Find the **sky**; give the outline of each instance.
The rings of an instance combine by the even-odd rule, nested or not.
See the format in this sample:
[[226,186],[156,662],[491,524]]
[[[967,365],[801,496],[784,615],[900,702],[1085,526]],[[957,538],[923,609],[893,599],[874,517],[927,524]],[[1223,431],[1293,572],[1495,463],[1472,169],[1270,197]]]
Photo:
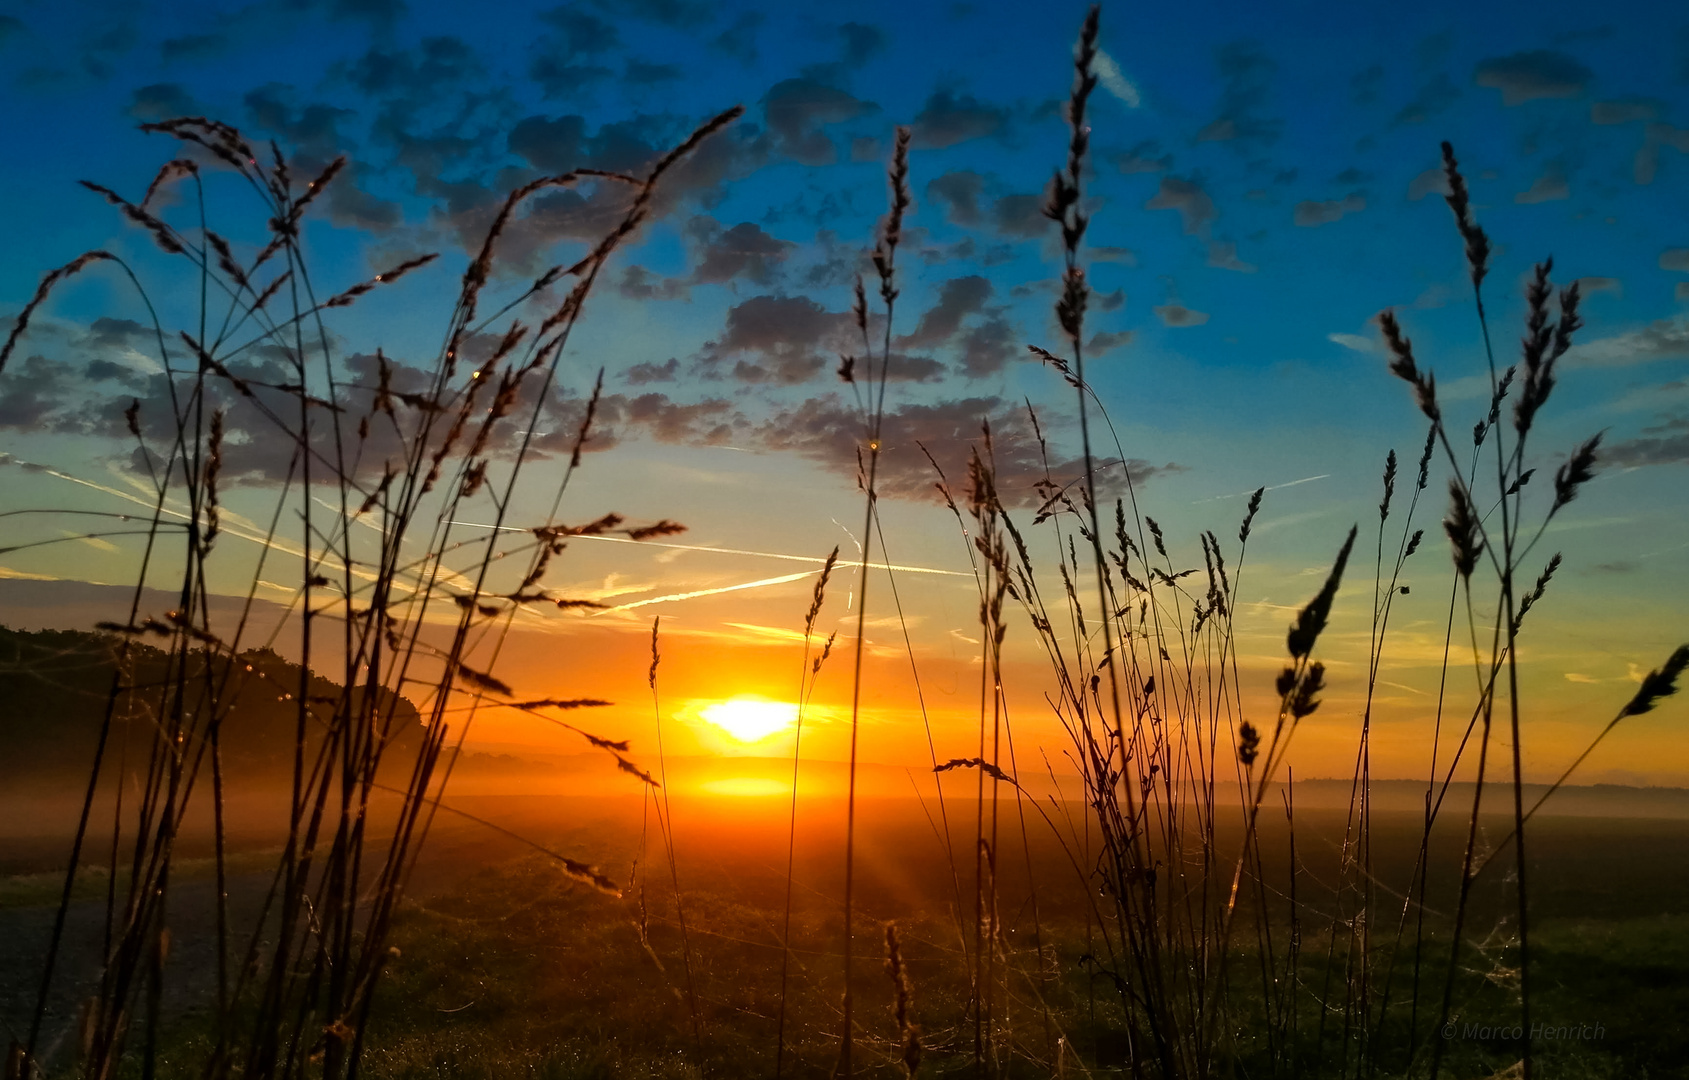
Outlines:
[[[1073,393],[1025,347],[1062,345],[1051,311],[1060,257],[1041,191],[1066,149],[1063,110],[1081,4],[934,3],[766,5],[670,0],[497,5],[490,16],[417,0],[322,0],[166,5],[12,1],[0,5],[0,113],[12,152],[0,164],[0,204],[11,210],[0,265],[0,325],[11,322],[47,270],[92,247],[123,253],[146,280],[171,281],[170,261],[79,179],[137,196],[176,149],[136,125],[180,115],[213,115],[281,148],[300,177],[348,157],[304,232],[323,289],[338,290],[427,251],[440,260],[345,310],[331,326],[349,378],[370,377],[374,350],[416,366],[437,351],[462,270],[508,189],[572,167],[637,171],[707,117],[738,103],[746,114],[685,164],[590,302],[539,447],[557,460],[601,367],[605,394],[573,512],[686,523],[671,545],[575,544],[560,584],[621,610],[519,625],[507,662],[539,695],[568,688],[631,703],[604,722],[648,740],[648,620],[661,615],[683,750],[742,752],[697,717],[736,693],[791,700],[814,569],[836,543],[849,560],[861,539],[857,412],[834,370],[853,340],[849,292],[885,207],[885,164],[896,125],[910,126],[912,207],[902,248],[881,509],[903,620],[870,577],[868,757],[901,764],[929,753],[908,656],[917,656],[943,758],[963,754],[978,674],[976,601],[965,541],[935,494],[923,444],[957,484],[984,419],[992,425],[1004,500],[1029,517],[1042,468],[1027,409],[1036,410],[1059,473],[1078,455]],[[1689,125],[1689,18],[1669,3],[1424,3],[1393,8],[1307,1],[1299,4],[1105,5],[1090,125],[1087,370],[1143,503],[1166,528],[1179,561],[1199,565],[1198,530],[1233,538],[1250,490],[1266,488],[1238,613],[1241,658],[1266,694],[1291,613],[1312,594],[1351,522],[1369,543],[1385,453],[1416,461],[1425,431],[1407,388],[1389,375],[1374,317],[1394,309],[1461,431],[1487,408],[1487,364],[1441,174],[1439,142],[1451,140],[1496,251],[1485,295],[1500,363],[1515,358],[1531,265],[1552,254],[1556,284],[1581,283],[1585,323],[1531,442],[1544,477],[1589,434],[1605,432],[1599,474],[1543,539],[1567,559],[1521,653],[1533,720],[1526,770],[1551,778],[1689,631]],[[114,274],[86,273],[54,295],[0,378],[0,499],[8,508],[112,510],[139,490],[120,414],[132,399],[156,403],[162,382],[135,294]],[[1380,682],[1379,775],[1412,775],[1440,666],[1448,580],[1439,473],[1418,512],[1428,535]],[[1329,703],[1298,736],[1305,775],[1346,775],[1364,675],[1371,581],[1352,576],[1333,617]],[[66,517],[0,518],[0,545],[63,541],[0,554],[0,583],[131,581],[138,553],[130,537],[80,538]],[[610,184],[540,195],[507,234],[495,285],[510,292],[552,263],[569,261],[613,219]],[[1681,708],[1628,721],[1585,778],[1689,785]],[[255,428],[231,441],[229,512],[259,517],[287,461]],[[1050,679],[1023,619],[1008,636],[1012,701],[1031,740],[1060,739],[1040,699]],[[266,239],[250,198],[227,176],[206,186],[208,210],[241,252]],[[816,753],[841,753],[849,687],[836,663],[817,690]],[[854,632],[854,573],[840,575],[821,625]],[[477,735],[490,745],[541,746],[544,729],[493,719]],[[196,292],[162,285],[151,298],[167,321],[192,322]],[[212,586],[235,592],[253,564],[248,550]],[[164,216],[189,221],[186,196],[166,191]],[[0,621],[49,621],[40,604]]]

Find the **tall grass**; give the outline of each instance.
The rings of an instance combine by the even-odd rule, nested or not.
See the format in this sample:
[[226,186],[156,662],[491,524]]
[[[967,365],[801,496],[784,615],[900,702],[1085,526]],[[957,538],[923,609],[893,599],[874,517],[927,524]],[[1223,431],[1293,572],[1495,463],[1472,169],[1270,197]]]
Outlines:
[[[553,473],[549,516],[515,525],[519,482],[532,488],[536,435],[588,296],[614,251],[650,216],[654,194],[674,166],[740,113],[717,115],[638,176],[576,172],[534,180],[509,194],[468,266],[433,362],[413,387],[395,383],[402,370],[379,354],[375,381],[357,382],[336,352],[329,326],[333,313],[434,259],[424,255],[325,298],[311,273],[303,233],[307,211],[345,166],[342,158],[301,186],[278,146],[258,150],[235,128],[199,117],[143,126],[186,145],[189,155],[167,163],[139,202],[88,183],[183,265],[199,304],[192,326],[169,334],[145,284],[121,257],[91,251],[47,275],[0,351],[0,370],[54,286],[94,265],[113,264],[149,314],[169,413],[149,416],[137,399],[125,416],[153,497],[128,617],[105,625],[119,651],[26,1041],[10,1055],[9,1076],[40,1076],[49,1064],[38,1054],[77,872],[101,785],[120,791],[108,860],[107,945],[101,979],[82,1011],[80,1071],[90,1078],[157,1071],[163,980],[171,942],[171,885],[177,838],[191,804],[213,801],[217,875],[215,1035],[201,1071],[208,1077],[358,1076],[373,997],[388,961],[391,925],[459,749],[480,708],[511,707],[542,715],[578,734],[647,785],[657,782],[627,758],[628,744],[594,735],[561,718],[592,700],[520,700],[492,668],[517,611],[535,604],[570,610],[595,605],[547,590],[542,579],[571,537],[618,532],[636,540],[681,531],[670,521],[630,527],[615,513],[578,526],[556,517],[593,422],[595,388],[564,466]],[[248,656],[258,586],[277,560],[298,579],[288,608],[303,660],[297,684],[271,688],[296,711],[283,847],[256,921],[242,941],[228,919],[220,735],[242,686],[268,677]],[[500,239],[528,198],[548,188],[609,184],[625,192],[612,227],[573,265],[552,267],[494,312],[484,312]],[[219,485],[231,412],[290,454],[267,529],[228,520]],[[234,627],[212,627],[207,580],[232,541],[257,545],[244,604]],[[253,233],[248,257],[210,226],[203,184],[244,184],[267,226]],[[132,641],[157,639],[170,658],[163,683],[139,685],[125,675]],[[191,182],[198,219],[180,226],[147,208],[162,186]],[[613,894],[617,886],[584,863],[558,854],[560,871]],[[152,612],[143,586],[164,577],[180,582],[172,608]],[[418,700],[424,725],[420,740],[396,728],[402,695]],[[257,346],[283,358],[280,377],[251,358]],[[131,715],[147,716],[145,745],[130,745]],[[536,325],[504,318],[523,303],[539,313]],[[312,678],[335,671],[340,688],[324,696]],[[462,521],[485,515],[484,534],[464,536]]]

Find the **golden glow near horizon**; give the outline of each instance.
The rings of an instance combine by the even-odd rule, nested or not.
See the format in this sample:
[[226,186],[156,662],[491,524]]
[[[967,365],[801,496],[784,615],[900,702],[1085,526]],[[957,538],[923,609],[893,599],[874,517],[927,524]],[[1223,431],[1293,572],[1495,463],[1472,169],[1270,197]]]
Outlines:
[[796,704],[748,697],[737,697],[704,707],[698,715],[741,743],[753,743],[784,731],[795,723],[798,711]]
[[757,797],[790,793],[790,785],[768,778],[744,777],[734,777],[708,781],[702,785],[705,790],[713,794],[732,797]]

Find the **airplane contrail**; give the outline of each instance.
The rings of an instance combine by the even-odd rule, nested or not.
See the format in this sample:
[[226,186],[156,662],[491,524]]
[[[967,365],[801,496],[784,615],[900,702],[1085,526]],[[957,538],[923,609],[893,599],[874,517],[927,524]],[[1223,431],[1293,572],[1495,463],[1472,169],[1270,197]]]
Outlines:
[[650,598],[593,612],[591,616],[596,617],[619,611],[627,610],[661,602],[677,601],[791,582],[812,576],[819,571],[804,571],[797,573],[769,578],[722,587],[672,594]]
[[[628,544],[669,549],[750,556],[808,563],[818,565],[825,564],[825,558],[750,550],[682,544],[599,535],[581,535],[569,538]],[[934,568],[870,562],[869,569],[885,569],[899,572],[932,574],[947,576],[972,577],[970,573]],[[532,530],[516,527],[491,525],[475,522],[453,520],[450,524],[469,527],[492,529],[496,528],[500,531],[526,533]]]

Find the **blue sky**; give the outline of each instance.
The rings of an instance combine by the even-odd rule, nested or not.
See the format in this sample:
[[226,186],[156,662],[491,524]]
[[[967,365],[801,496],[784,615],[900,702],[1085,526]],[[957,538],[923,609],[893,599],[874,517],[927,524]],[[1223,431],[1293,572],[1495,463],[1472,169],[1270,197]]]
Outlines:
[[[344,153],[351,162],[306,233],[324,290],[336,290],[425,250],[446,257],[334,324],[348,356],[374,350],[419,362],[434,350],[466,258],[505,191],[537,175],[583,166],[636,171],[709,114],[742,103],[747,115],[690,163],[593,303],[564,383],[576,405],[600,365],[610,397],[602,439],[646,479],[634,489],[608,475],[596,491],[682,517],[711,542],[744,544],[746,506],[763,494],[782,509],[755,526],[769,543],[825,549],[854,498],[851,411],[832,370],[849,342],[849,288],[885,203],[884,165],[894,125],[912,125],[914,208],[903,252],[889,489],[916,556],[956,558],[932,513],[918,437],[954,469],[983,416],[997,427],[1011,499],[1032,500],[1027,398],[1050,425],[1058,461],[1074,453],[1069,390],[1024,347],[1058,342],[1050,311],[1057,260],[1040,193],[1066,142],[1061,111],[1081,4],[870,3],[757,6],[680,0],[484,6],[379,0],[148,5],[23,1],[0,5],[0,107],[13,153],[0,163],[0,202],[11,210],[0,274],[0,321],[19,309],[44,271],[91,247],[109,247],[163,273],[164,256],[76,180],[93,179],[135,197],[175,149],[135,124],[189,113],[219,117],[283,148],[302,176]],[[1459,247],[1437,172],[1440,140],[1452,140],[1497,253],[1487,295],[1502,363],[1516,354],[1522,283],[1534,260],[1553,254],[1556,282],[1583,281],[1586,323],[1535,445],[1550,467],[1590,431],[1607,430],[1606,470],[1585,501],[1594,526],[1567,534],[1578,596],[1622,597],[1649,613],[1623,648],[1676,644],[1666,612],[1688,598],[1689,558],[1673,539],[1689,525],[1689,16],[1669,3],[1426,3],[1397,7],[1312,3],[1105,6],[1102,81],[1092,112],[1089,373],[1169,530],[1220,527],[1241,512],[1240,491],[1279,485],[1262,522],[1286,524],[1267,562],[1285,574],[1280,603],[1368,504],[1387,448],[1412,458],[1424,434],[1406,391],[1387,374],[1372,317],[1394,306],[1453,411],[1481,413],[1489,387]],[[91,277],[62,292],[0,380],[0,452],[83,476],[118,462],[113,416],[149,374],[125,321],[139,316],[115,279]],[[614,196],[591,188],[539,199],[509,234],[500,288],[578,254]],[[207,185],[211,208],[237,246],[264,242],[249,199],[227,182]],[[58,499],[54,486],[11,468],[0,479],[21,497]],[[238,479],[261,489],[269,466],[256,450]],[[12,571],[74,576],[47,554]],[[166,312],[186,318],[191,295],[161,293]],[[684,503],[715,484],[730,500]]]

